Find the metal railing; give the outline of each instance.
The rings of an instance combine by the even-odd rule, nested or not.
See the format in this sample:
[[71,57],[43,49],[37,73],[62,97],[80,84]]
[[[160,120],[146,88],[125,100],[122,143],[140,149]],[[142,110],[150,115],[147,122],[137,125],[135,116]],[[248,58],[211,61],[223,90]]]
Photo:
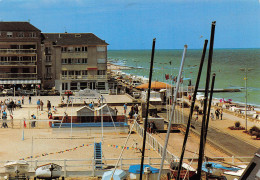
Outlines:
[[27,73],[0,73],[0,79],[35,79],[37,78],[37,74]]
[[0,53],[15,54],[36,54],[37,50],[36,52],[36,49],[0,49]]
[[106,75],[69,75],[65,76],[67,75],[62,75],[62,80],[73,80],[78,79],[82,80],[80,79],[85,80],[98,80],[102,79],[104,80],[108,79],[108,76]]

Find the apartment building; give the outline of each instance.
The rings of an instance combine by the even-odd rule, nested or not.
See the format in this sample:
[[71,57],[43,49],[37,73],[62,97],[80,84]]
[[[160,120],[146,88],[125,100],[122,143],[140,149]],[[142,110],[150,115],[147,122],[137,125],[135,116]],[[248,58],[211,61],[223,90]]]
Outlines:
[[28,22],[0,22],[0,85],[4,87],[12,88],[14,87],[18,88],[22,86],[26,86],[33,87],[41,84],[41,60],[40,62],[41,54],[41,31],[32,25]]
[[100,89],[98,90],[108,89],[107,64],[107,43],[99,38],[95,35],[91,33],[42,33],[42,74],[44,78],[43,83],[44,88],[56,87],[55,89],[64,91],[65,90],[78,90],[87,88],[92,89]]
[[55,87],[55,89],[60,91],[69,90],[76,90],[88,88],[91,89],[108,89],[107,62],[107,43],[91,33],[40,33],[42,32],[28,22],[0,22],[0,86],[18,87],[22,88],[26,86],[33,89],[36,85],[41,85],[41,89],[49,89]]

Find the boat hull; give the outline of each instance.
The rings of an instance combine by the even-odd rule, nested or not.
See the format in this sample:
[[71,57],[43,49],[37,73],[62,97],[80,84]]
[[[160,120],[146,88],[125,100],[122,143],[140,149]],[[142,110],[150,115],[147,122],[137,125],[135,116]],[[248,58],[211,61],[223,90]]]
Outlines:
[[6,173],[10,175],[10,176],[14,176],[28,173],[29,169],[29,164],[25,161],[10,161],[12,162],[8,162],[4,164],[5,172]]
[[62,167],[56,164],[50,163],[52,164],[48,164],[41,166],[38,167],[35,172],[36,177],[40,179],[52,179],[59,178],[62,174],[62,170],[61,172]]

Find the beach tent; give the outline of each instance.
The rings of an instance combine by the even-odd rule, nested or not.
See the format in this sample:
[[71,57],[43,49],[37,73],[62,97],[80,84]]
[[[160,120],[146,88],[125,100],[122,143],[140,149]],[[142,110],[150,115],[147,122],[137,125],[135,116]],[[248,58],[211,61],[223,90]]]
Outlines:
[[[153,81],[151,84],[151,89],[156,89],[156,90],[169,88],[172,86],[166,83],[157,81]],[[136,87],[138,89],[148,89],[149,83],[144,83],[146,84],[142,84]]]

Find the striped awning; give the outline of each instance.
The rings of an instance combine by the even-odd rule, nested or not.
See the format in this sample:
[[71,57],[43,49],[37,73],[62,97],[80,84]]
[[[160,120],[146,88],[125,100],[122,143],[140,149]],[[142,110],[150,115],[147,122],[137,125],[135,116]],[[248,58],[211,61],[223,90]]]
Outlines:
[[41,80],[0,80],[0,84],[41,84]]

